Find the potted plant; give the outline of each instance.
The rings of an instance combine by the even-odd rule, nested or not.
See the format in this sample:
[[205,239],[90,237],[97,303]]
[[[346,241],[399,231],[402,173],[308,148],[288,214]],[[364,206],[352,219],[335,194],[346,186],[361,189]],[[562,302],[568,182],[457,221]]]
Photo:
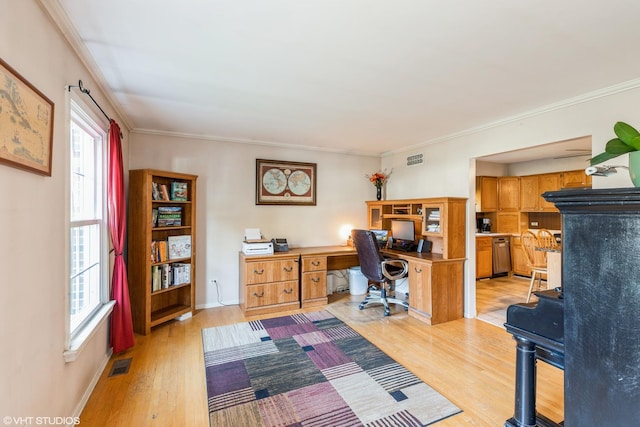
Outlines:
[[617,122],[614,126],[614,132],[617,137],[608,141],[605,147],[605,151],[597,155],[590,159],[590,165],[592,166],[603,163],[624,154],[629,153],[629,173],[634,186],[640,187],[640,132],[630,125],[623,122]]

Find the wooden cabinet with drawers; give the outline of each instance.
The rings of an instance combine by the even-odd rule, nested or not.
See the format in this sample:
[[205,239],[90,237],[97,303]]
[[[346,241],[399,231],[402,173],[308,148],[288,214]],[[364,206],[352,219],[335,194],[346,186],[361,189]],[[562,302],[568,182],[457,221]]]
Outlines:
[[299,282],[299,254],[278,254],[261,256],[257,255],[247,256],[240,252],[240,306],[246,314],[258,314],[276,312],[300,307]]
[[302,266],[301,279],[301,303],[303,308],[321,305],[325,305],[328,303],[327,288],[327,256],[301,255]]

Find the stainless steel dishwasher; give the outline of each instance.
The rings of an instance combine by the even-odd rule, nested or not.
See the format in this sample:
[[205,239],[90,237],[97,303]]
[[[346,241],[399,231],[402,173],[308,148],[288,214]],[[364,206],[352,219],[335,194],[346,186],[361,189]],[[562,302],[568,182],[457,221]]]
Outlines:
[[510,237],[506,236],[493,238],[493,254],[492,258],[493,270],[493,277],[507,275],[511,269],[510,246]]

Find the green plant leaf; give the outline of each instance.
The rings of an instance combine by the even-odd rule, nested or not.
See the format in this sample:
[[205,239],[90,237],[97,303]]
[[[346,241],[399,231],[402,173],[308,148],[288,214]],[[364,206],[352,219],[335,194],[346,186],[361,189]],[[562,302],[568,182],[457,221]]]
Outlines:
[[618,155],[634,151],[636,151],[636,149],[618,138],[614,138],[607,142],[605,148],[605,152],[612,154],[616,154]]
[[591,166],[603,163],[609,160],[617,157],[625,153],[612,153],[604,152],[597,155],[590,159],[590,164]]
[[620,140],[627,145],[632,147],[636,150],[640,150],[640,133],[633,127],[623,122],[617,122],[614,126],[614,131]]

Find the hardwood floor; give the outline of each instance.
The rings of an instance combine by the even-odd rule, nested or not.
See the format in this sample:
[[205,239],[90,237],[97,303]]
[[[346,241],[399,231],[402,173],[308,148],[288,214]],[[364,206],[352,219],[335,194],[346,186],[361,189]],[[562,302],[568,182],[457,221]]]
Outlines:
[[[394,307],[391,316],[384,318],[380,306],[372,306],[360,311],[357,305],[363,297],[340,293],[330,296],[330,305],[314,309],[326,308],[462,409],[462,413],[437,423],[438,427],[459,426],[500,426],[513,415],[514,399],[515,345],[512,337],[504,329],[477,319],[463,319],[434,326],[429,326],[407,315],[402,309]],[[136,336],[135,348],[112,358],[85,407],[80,419],[82,426],[209,426],[201,335],[202,328],[277,316],[271,315],[244,317],[237,305],[198,311],[192,318],[182,321],[174,321],[156,328],[147,336]],[[555,422],[563,419],[563,371],[539,362],[537,409]],[[500,293],[498,286],[518,288],[519,279],[510,284],[483,284],[478,292],[478,306],[484,310],[495,307],[485,296],[492,292]],[[108,377],[113,361],[132,357],[131,367],[127,374]],[[282,312],[288,314],[313,309]]]

